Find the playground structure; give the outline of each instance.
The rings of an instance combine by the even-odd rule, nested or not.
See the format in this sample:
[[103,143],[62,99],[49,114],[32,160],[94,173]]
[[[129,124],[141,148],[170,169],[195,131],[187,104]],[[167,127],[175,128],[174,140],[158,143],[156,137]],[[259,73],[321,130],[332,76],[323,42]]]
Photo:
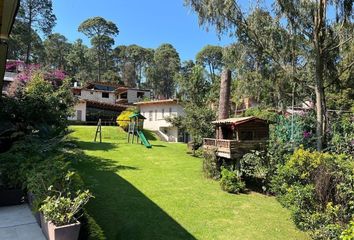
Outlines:
[[134,139],[136,136],[136,140],[138,144],[139,143],[139,138],[142,145],[143,144],[146,148],[150,148],[152,147],[148,140],[146,138],[142,130],[143,130],[143,127],[144,121],[146,118],[142,115],[139,113],[135,113],[130,116],[129,117],[130,121],[128,129],[128,143],[134,143]]

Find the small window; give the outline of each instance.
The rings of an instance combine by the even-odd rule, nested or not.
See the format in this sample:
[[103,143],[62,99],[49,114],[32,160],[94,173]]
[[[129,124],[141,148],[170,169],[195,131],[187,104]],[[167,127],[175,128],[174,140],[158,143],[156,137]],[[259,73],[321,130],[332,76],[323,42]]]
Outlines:
[[137,92],[137,98],[144,98],[144,92]]
[[127,99],[127,92],[120,94],[119,97],[121,99]]
[[172,108],[170,106],[169,111],[169,116],[172,116]]
[[109,98],[109,93],[105,92],[102,92],[102,98]]
[[149,111],[149,121],[153,121],[153,111]]
[[165,114],[164,113],[164,109],[162,109],[162,117],[163,119]]

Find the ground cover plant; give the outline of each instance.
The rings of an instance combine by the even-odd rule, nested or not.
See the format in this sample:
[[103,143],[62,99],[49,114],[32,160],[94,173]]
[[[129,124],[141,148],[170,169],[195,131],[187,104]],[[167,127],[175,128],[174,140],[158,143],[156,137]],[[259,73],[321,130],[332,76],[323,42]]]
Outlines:
[[71,126],[73,132],[70,136],[77,140],[77,145],[83,152],[74,159],[74,166],[82,177],[85,184],[95,196],[87,205],[89,213],[103,230],[108,239],[255,239],[309,239],[306,234],[297,230],[291,220],[289,211],[282,208],[275,198],[256,193],[243,194],[237,195],[227,193],[221,190],[218,182],[205,178],[202,171],[202,159],[186,154],[187,148],[185,144],[173,144],[152,140],[152,149],[147,149],[139,144],[128,144],[125,132],[117,127],[103,127],[103,143],[92,143],[96,127],[84,126]]

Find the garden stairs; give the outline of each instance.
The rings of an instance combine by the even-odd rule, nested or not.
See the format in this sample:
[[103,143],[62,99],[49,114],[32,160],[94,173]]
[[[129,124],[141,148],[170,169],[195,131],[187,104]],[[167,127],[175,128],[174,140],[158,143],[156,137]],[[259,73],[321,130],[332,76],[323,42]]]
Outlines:
[[168,142],[168,136],[163,133],[162,131],[158,130],[153,132],[158,136],[158,137],[161,141]]

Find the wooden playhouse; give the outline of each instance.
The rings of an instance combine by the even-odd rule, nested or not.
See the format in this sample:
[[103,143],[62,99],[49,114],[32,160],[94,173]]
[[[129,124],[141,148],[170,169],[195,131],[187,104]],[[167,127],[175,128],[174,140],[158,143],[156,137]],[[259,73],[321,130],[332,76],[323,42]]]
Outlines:
[[204,149],[215,149],[217,156],[229,159],[236,159],[241,157],[252,150],[260,150],[265,149],[267,141],[269,138],[269,123],[265,120],[255,117],[242,117],[240,118],[231,118],[214,121],[212,122],[215,127],[215,138],[205,138],[203,141],[203,145]]

